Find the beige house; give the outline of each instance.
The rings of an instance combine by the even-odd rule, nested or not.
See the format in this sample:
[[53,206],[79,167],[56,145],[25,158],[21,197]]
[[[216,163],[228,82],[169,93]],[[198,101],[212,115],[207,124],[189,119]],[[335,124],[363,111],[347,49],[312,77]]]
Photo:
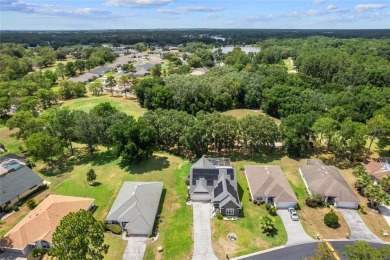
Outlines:
[[35,247],[40,248],[49,249],[52,242],[52,236],[57,226],[59,225],[62,218],[71,212],[76,212],[82,209],[89,210],[94,200],[95,199],[55,195],[50,195],[44,200],[12,229],[0,240],[0,248],[4,251],[21,253],[26,255]]
[[317,193],[321,195],[324,201],[337,207],[342,208],[357,208],[360,202],[356,195],[335,166],[328,166],[324,164],[319,160],[308,160],[306,165],[302,165],[298,168],[301,175],[309,193]]
[[245,173],[250,191],[250,194],[253,201],[259,201],[271,204],[272,205],[279,209],[293,207],[297,204],[298,200],[280,166],[270,166],[250,165],[246,165],[245,168]]

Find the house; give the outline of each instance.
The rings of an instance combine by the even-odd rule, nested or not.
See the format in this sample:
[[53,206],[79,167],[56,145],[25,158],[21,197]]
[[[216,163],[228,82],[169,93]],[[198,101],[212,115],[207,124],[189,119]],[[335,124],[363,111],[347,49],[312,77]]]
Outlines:
[[89,72],[92,74],[94,74],[100,77],[101,76],[102,76],[107,72],[113,71],[114,69],[114,67],[104,66],[100,66],[102,67],[99,67]]
[[16,252],[26,255],[35,247],[47,249],[51,247],[52,240],[52,236],[56,228],[64,217],[71,212],[76,212],[82,209],[86,210],[90,209],[94,199],[56,195],[50,195],[45,199],[3,237],[0,241],[0,247],[3,251]]
[[[351,188],[342,176],[338,170],[335,166],[328,166],[322,163],[317,161],[317,166],[316,164],[308,164],[299,166],[299,171],[307,188],[307,189],[310,194],[317,193],[321,195],[323,199],[323,201],[333,205],[339,208],[357,208],[360,202]],[[307,162],[311,163],[311,161]]]
[[43,185],[43,179],[40,177],[27,166],[26,165],[27,160],[25,158],[11,154],[9,154],[0,158],[0,212],[2,212],[5,206],[13,207],[19,200],[25,197],[30,194]]
[[277,208],[286,208],[293,207],[297,204],[298,200],[294,192],[289,184],[287,179],[280,166],[270,166],[250,165],[246,165],[245,168],[245,173],[250,191],[250,195],[253,201],[259,201],[271,204]]
[[91,81],[92,81],[98,77],[98,76],[99,75],[95,74],[89,72],[87,72],[83,74],[76,77],[73,77],[69,79],[71,81],[76,83],[79,82],[87,83]]
[[236,174],[235,169],[231,167],[230,159],[226,158],[208,158],[202,157],[191,167],[189,180],[190,184],[190,197],[192,201],[198,201],[211,202],[215,210],[219,211],[222,215],[233,216],[238,216],[242,207],[238,194]]
[[107,223],[120,225],[124,231],[130,232],[131,235],[140,235],[147,236],[152,234],[154,224],[159,205],[163,187],[163,182],[124,182],[108,214],[106,218]]
[[380,183],[380,182],[384,177],[389,176],[390,176],[390,161],[388,162],[382,161],[372,161],[364,165],[365,168],[368,174],[374,179],[375,183]]

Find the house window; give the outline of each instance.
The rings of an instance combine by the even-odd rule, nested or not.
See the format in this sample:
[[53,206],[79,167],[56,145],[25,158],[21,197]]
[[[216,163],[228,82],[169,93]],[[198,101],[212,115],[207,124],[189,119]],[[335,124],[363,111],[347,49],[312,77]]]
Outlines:
[[257,196],[255,199],[255,200],[260,201],[264,201],[264,197],[262,196]]
[[226,208],[226,215],[234,215],[234,208]]

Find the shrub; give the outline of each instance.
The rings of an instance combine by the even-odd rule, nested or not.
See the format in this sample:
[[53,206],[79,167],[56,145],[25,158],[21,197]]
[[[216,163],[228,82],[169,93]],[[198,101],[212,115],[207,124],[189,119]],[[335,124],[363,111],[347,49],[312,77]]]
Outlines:
[[11,212],[12,208],[9,206],[5,206],[3,210],[6,214],[7,213]]
[[333,228],[338,228],[339,226],[338,220],[338,216],[332,211],[326,214],[325,214],[324,218],[324,222],[326,226]]
[[216,214],[216,216],[218,220],[222,220],[223,218],[222,214],[219,212]]
[[32,256],[35,257],[41,256],[45,254],[47,251],[44,249],[38,248],[34,248],[32,251]]
[[15,205],[15,207],[14,205],[12,209],[15,211],[19,211],[19,207]]
[[310,207],[314,207],[321,206],[323,204],[322,197],[320,194],[313,194],[313,195],[308,197],[307,199],[306,197],[305,203]]
[[270,215],[275,216],[277,215],[277,211],[275,207],[271,207],[268,211]]
[[271,207],[272,206],[267,203],[265,203],[265,208],[268,212],[269,211]]
[[106,227],[106,229],[116,234],[121,234],[122,230],[122,229],[119,225],[115,224],[107,224]]
[[30,210],[34,209],[37,205],[35,201],[32,199],[30,199],[26,202],[28,203],[26,203]]

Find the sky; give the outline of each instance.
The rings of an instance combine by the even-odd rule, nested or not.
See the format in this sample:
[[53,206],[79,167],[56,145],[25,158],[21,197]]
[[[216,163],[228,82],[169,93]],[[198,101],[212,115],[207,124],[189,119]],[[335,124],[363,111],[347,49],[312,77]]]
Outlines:
[[262,0],[156,0],[45,0],[0,0],[0,30],[71,30],[94,29],[149,29],[172,28],[242,28],[275,29],[390,29],[390,0]]

